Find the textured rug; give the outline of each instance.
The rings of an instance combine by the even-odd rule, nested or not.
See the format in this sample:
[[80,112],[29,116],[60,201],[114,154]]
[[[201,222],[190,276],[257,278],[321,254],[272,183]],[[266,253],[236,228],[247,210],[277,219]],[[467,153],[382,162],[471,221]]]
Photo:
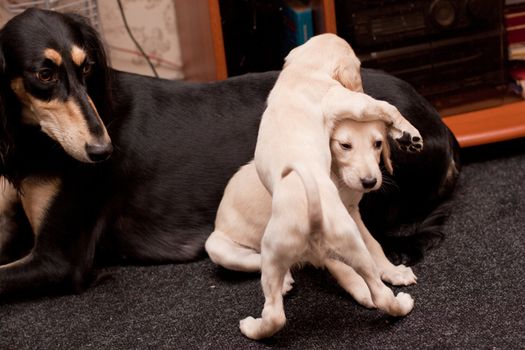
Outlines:
[[262,349],[269,348],[318,349],[365,348],[369,349],[474,348],[516,349],[525,347],[525,139],[506,143],[464,150],[462,155],[465,163],[453,202],[453,211],[444,228],[446,238],[440,246],[428,252],[423,260],[413,267],[419,279],[417,285],[394,290],[409,292],[415,299],[415,309],[407,317],[399,319],[389,317],[375,310],[368,310],[356,304],[325,271],[308,268],[295,272],[295,289],[284,299],[288,322],[284,329],[269,340],[256,342],[247,339],[238,331],[238,320],[250,315],[259,316],[264,301],[257,274],[233,273],[217,267],[207,260],[187,264],[141,267],[113,267],[104,269],[107,277],[82,294],[0,304],[0,349]]

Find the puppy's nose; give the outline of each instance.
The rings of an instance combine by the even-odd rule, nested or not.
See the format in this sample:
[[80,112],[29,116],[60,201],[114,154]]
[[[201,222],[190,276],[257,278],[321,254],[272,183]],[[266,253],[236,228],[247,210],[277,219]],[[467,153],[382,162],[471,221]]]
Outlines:
[[361,181],[362,184],[365,189],[369,189],[373,188],[376,184],[377,183],[377,179],[374,177],[365,177],[367,178],[362,178]]
[[112,153],[113,149],[111,142],[106,143],[102,143],[86,144],[85,146],[86,152],[90,160],[94,162],[100,162],[105,160],[109,158]]

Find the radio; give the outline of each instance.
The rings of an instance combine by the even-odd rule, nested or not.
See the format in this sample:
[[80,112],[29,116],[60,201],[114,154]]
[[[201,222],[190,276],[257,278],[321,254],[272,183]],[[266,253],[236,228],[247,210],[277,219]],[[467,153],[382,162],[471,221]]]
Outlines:
[[440,108],[463,103],[477,98],[475,91],[484,96],[491,95],[501,95],[506,85],[504,33],[503,26],[503,0],[336,0],[336,10],[338,34],[350,43],[361,60],[363,66],[382,69],[411,83],[420,93]]

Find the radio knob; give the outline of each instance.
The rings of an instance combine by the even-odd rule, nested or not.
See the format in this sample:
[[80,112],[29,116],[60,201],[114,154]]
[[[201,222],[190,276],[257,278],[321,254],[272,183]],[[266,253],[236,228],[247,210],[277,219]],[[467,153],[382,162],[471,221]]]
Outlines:
[[457,16],[457,11],[455,6],[453,2],[449,0],[436,0],[431,3],[429,11],[431,18],[434,22],[434,23],[443,28],[447,28],[452,26],[456,22]]

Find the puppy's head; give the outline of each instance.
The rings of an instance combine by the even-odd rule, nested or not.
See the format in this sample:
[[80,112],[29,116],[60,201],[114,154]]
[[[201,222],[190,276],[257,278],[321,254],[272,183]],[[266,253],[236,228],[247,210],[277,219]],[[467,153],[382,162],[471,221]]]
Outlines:
[[326,33],[311,38],[304,44],[295,48],[286,56],[285,61],[284,68],[293,65],[301,66],[305,69],[315,71],[323,71],[332,78],[338,81],[344,86],[354,91],[363,92],[360,69],[361,64],[350,45],[343,39],[334,34]]
[[363,192],[367,192],[379,189],[382,183],[382,176],[380,166],[381,157],[385,167],[390,174],[393,172],[390,156],[390,151],[388,141],[386,135],[386,125],[381,121],[359,122],[348,119],[344,119],[337,123],[332,134],[331,142],[330,146],[332,155],[332,169],[339,177],[344,182],[346,186],[356,191]]
[[46,134],[61,145],[66,152],[77,160],[90,163],[104,160],[109,157],[112,151],[112,144],[101,116],[107,109],[105,101],[108,72],[104,50],[96,32],[82,17],[75,15],[66,15],[44,10],[31,9],[11,19],[0,32],[0,46],[2,86],[2,102],[12,105],[5,106],[3,121],[4,129],[13,124],[38,126]]

